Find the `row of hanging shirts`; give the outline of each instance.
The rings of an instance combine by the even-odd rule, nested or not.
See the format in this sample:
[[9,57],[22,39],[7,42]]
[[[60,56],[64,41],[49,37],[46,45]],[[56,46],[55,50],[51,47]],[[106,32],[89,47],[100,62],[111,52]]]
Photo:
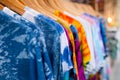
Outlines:
[[[43,3],[46,3],[45,2],[41,0],[41,4],[39,0],[38,1],[34,0],[28,0],[25,4],[25,1],[21,0],[10,1],[8,0],[0,0],[1,6],[2,7],[0,13],[0,61],[0,79],[3,80],[7,80],[11,79],[16,80],[86,80],[90,78],[93,79],[95,78],[90,75],[94,75],[98,72],[103,68],[107,70],[105,66],[107,66],[106,55],[107,57],[106,50],[106,44],[107,42],[105,26],[107,28],[106,21],[103,17],[96,17],[91,14],[87,13],[83,13],[80,15],[76,15],[80,13],[80,10],[77,10],[77,8],[73,7],[73,4],[76,4],[76,7],[80,7],[75,3],[68,2],[61,0],[58,2],[63,4],[63,6],[59,5],[56,0],[45,0],[47,1],[46,5]],[[52,3],[50,4],[52,5],[48,4],[47,3]],[[44,9],[42,6],[44,5]],[[57,6],[54,5],[57,4]],[[64,2],[66,3],[65,5]]]

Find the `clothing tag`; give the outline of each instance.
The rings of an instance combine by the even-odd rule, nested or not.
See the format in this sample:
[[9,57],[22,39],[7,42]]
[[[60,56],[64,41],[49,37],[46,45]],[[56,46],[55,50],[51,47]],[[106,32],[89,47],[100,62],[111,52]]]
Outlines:
[[69,16],[74,17],[73,15],[68,12],[64,11],[64,15],[65,14]]
[[4,7],[3,9],[3,13],[4,12],[9,15],[14,16],[14,15],[18,15],[18,14],[6,7]]
[[27,18],[25,19],[29,20],[35,24],[34,15],[30,13],[30,12],[26,10],[23,14],[22,17]]
[[36,15],[42,14],[41,13],[27,6],[23,9],[26,11],[28,11]]

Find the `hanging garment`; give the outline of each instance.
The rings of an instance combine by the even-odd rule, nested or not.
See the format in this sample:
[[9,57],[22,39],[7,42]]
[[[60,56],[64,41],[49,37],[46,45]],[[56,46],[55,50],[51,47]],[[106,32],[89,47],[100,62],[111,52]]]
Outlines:
[[54,28],[53,24],[52,26],[50,22],[49,24],[49,21],[43,18],[44,19],[42,19],[37,16],[35,17],[32,13],[28,12],[25,12],[23,15],[23,17],[31,21],[38,26],[39,26],[42,31],[43,31],[45,39],[46,45],[50,59],[50,61],[52,65],[53,72],[53,76],[55,80],[58,80],[58,76],[61,74],[59,74],[60,70],[60,37],[58,31]]
[[[47,49],[46,51],[46,46],[43,33],[42,32],[38,26],[36,26],[31,22],[25,19],[17,14],[6,7],[3,9],[3,13],[4,12],[9,15],[13,17],[13,18],[17,20],[23,24],[24,24],[30,27],[34,30],[35,33],[37,31],[33,29],[38,29],[38,30],[37,34],[38,32],[40,36],[39,39],[40,43],[41,42],[40,46],[41,44],[40,50],[41,48],[41,52],[43,59],[42,61],[44,66],[44,72],[47,73],[48,72],[50,73],[46,75],[45,73],[45,77],[47,79],[51,79],[52,80],[53,78],[52,68],[48,54]],[[38,76],[42,74],[40,72]],[[38,66],[38,68],[39,68],[39,67]]]
[[74,25],[78,31],[79,38],[81,46],[80,47],[82,53],[83,59],[83,63],[86,69],[86,64],[88,64],[91,58],[90,53],[90,51],[87,43],[86,36],[84,30],[82,26],[79,22],[79,21],[76,20],[67,15],[66,15],[63,13],[59,11],[56,11],[55,14],[57,16],[69,22],[69,23]]
[[[42,24],[40,20],[44,20],[45,22],[49,23],[50,26],[49,27],[51,26],[55,29],[56,29],[60,37],[60,49],[61,49],[59,54],[57,55],[60,55],[61,59],[60,57],[61,63],[58,64],[63,66],[61,67],[62,68],[58,70],[61,70],[59,72],[61,73],[57,74],[57,73],[54,74],[58,76],[55,77],[60,76],[58,79],[61,79],[63,77],[59,75],[60,74],[64,76],[65,72],[66,72],[73,68],[73,65],[71,59],[71,54],[68,43],[67,37],[64,30],[60,24],[59,24],[55,21],[37,12],[29,8],[30,9],[27,9],[26,13],[23,14],[23,17],[28,18],[29,20],[28,16],[30,12],[34,14],[31,15],[31,19],[33,17],[36,22],[39,21],[38,23],[40,24],[40,22],[42,26]],[[49,34],[43,33],[47,35]],[[46,27],[47,29],[48,27],[48,26]],[[56,70],[56,68],[53,69]],[[58,67],[60,66],[55,66]],[[53,37],[52,39],[54,39]]]
[[[64,79],[65,80],[70,80],[70,77],[74,77],[74,73],[73,72],[74,68],[73,68],[70,70],[65,72]],[[66,28],[63,27],[65,31],[68,41],[69,47],[71,54],[72,56],[72,45],[70,39],[69,34]],[[72,58],[71,59],[72,61]]]
[[[0,12],[0,45],[1,43],[0,48],[1,50],[0,55],[0,63],[1,61],[0,68],[0,79],[3,80],[37,80],[35,79],[41,80],[39,79],[45,80],[45,78],[42,60],[42,56],[40,52],[41,52],[40,45],[41,43],[38,41],[39,34],[32,31],[36,30],[37,32],[37,29],[34,29],[34,30],[28,26],[27,26],[16,20],[10,16],[1,11]],[[39,73],[41,73],[42,74],[38,76]],[[37,35],[38,37],[36,37]]]
[[107,44],[108,44],[107,37],[107,30],[106,29],[108,25],[107,24],[106,20],[103,18],[99,18],[100,24],[100,30],[102,38],[103,44],[104,44],[105,54],[106,52],[105,57],[108,55],[107,52],[107,47],[108,49]]
[[79,16],[74,16],[67,12],[64,12],[65,14],[79,21],[82,25],[84,29],[86,34],[86,38],[88,43],[88,45],[90,49],[91,60],[90,61],[88,65],[87,63],[87,66],[86,71],[91,72],[95,69],[96,64],[95,63],[95,59],[94,50],[93,41],[92,37],[93,38],[92,34],[91,25],[86,21]]
[[95,54],[94,56],[95,53],[94,52],[93,39],[91,25],[89,23],[80,17],[75,18],[80,21],[83,26],[84,30],[85,30],[88,43],[89,49],[90,47],[91,58],[90,62],[87,66],[86,70],[90,72],[91,72],[96,68],[95,59]]
[[[67,15],[64,14],[58,11],[56,11],[55,14],[56,15],[61,18],[76,26],[76,28],[78,31],[79,38],[81,46],[81,50],[82,54],[83,58],[82,56],[83,60],[84,66],[87,66],[85,65],[89,63],[90,56],[89,53],[90,55],[89,50],[87,43],[83,43],[86,42],[87,42],[85,36],[84,31],[81,24],[77,21]],[[81,35],[81,32],[82,30],[84,35]],[[79,71],[79,66],[78,69]],[[79,58],[80,58],[80,57],[79,56]],[[79,62],[79,61],[78,60],[78,62]],[[82,66],[81,65],[81,67],[82,67]],[[87,67],[85,67],[85,68],[86,68]],[[84,74],[84,73],[83,72],[83,74]]]
[[70,73],[70,80],[75,80],[73,79],[77,80],[75,79],[79,80],[79,78],[78,74],[79,76],[78,71],[78,67],[76,59],[76,55],[75,51],[76,53],[75,48],[75,42],[73,34],[70,28],[69,24],[67,24],[63,21],[59,20],[57,20],[62,26],[63,24],[63,27],[67,30],[69,35],[68,35],[70,39],[71,45],[72,54],[72,58],[74,66],[74,68]]
[[76,56],[78,57],[76,57],[78,68],[78,72],[80,79],[81,80],[85,80],[84,69],[82,61],[82,55],[79,48],[80,48],[80,44],[79,39],[78,32],[74,25],[71,25],[70,28],[73,34],[75,41],[74,39],[75,43]]
[[[99,23],[98,19],[86,14],[83,14],[82,17],[90,22],[92,26],[92,30],[93,40],[94,44],[93,42],[94,45],[95,53],[96,64],[98,64],[96,68],[96,72],[103,66],[104,58],[105,55],[103,43],[101,38],[100,29]],[[99,41],[99,42],[98,43],[98,41]]]

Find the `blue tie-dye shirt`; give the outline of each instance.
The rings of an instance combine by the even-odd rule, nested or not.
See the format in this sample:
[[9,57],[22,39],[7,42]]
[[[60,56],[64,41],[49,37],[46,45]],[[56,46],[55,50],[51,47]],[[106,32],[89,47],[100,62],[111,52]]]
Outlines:
[[[39,37],[37,32],[33,32],[36,31],[36,30],[29,27],[16,20],[8,15],[1,11],[0,12],[0,80],[45,80],[45,78],[42,60],[41,49],[40,50],[41,45],[39,44],[42,44],[38,41],[38,37]],[[41,73],[39,76],[39,78],[38,79],[38,74]]]
[[[57,70],[56,66],[57,68],[58,66],[53,65],[54,76],[55,78],[53,79],[57,80],[56,79],[58,80],[59,79],[61,80],[65,74],[65,72],[66,72],[73,68],[73,66],[71,58],[71,49],[70,51],[69,46],[66,34],[63,27],[55,21],[54,20],[39,13],[29,8],[24,14],[23,17],[28,18],[26,19],[31,19],[31,21],[34,21],[32,22],[42,25],[44,25],[40,22],[43,21],[45,22],[50,25],[46,25],[46,28],[45,27],[43,27],[45,30],[49,28],[51,29],[55,29],[59,35],[59,40],[60,38],[59,42],[60,40],[60,45],[55,45],[58,46],[59,46],[60,50],[60,52],[56,54],[56,50],[55,52],[56,56],[59,56],[60,54],[60,61],[59,65],[60,67],[58,68],[61,68]],[[43,34],[47,34],[46,36],[48,37],[49,32],[48,35],[46,32]],[[54,40],[58,37],[54,37],[52,39]],[[50,59],[53,61],[53,58]],[[54,45],[53,49],[54,51],[54,47],[55,47]],[[29,14],[32,13],[32,15]],[[55,57],[54,55],[53,57]],[[57,73],[59,74],[56,74]]]
[[[59,70],[60,66],[59,68],[60,64],[60,38],[58,32],[54,27],[54,26],[49,23],[49,22],[44,19],[40,19],[39,17],[33,17],[34,21],[34,22],[31,20],[33,23],[40,27],[40,28],[44,34],[45,39],[46,47],[47,48],[50,59],[51,65],[52,63],[53,74],[54,80],[57,80],[58,79],[58,75],[61,75],[57,72],[61,72]],[[25,18],[27,19],[26,16]],[[46,74],[48,74],[47,72]],[[27,15],[28,17],[28,14]]]
[[[42,32],[39,27],[35,25],[33,23],[23,18],[24,18],[15,13],[16,13],[5,7],[3,10],[6,14],[10,15],[24,24],[28,25],[29,27],[31,27],[33,30],[36,29],[35,32],[39,33],[39,35],[40,37],[39,37],[39,40],[41,42],[41,44],[40,43],[41,46],[40,49],[41,49],[42,57],[43,58],[42,62],[43,62],[44,65],[44,72],[46,73],[47,71],[49,74],[48,74],[45,76],[46,77],[46,79],[51,79],[52,80],[53,79],[53,74],[52,74],[52,66],[51,65],[47,50],[46,49],[45,39],[44,39],[44,36]],[[38,76],[42,74],[40,72]],[[37,29],[36,28],[37,28]],[[38,67],[39,68],[39,67]],[[39,72],[39,71],[38,71]]]

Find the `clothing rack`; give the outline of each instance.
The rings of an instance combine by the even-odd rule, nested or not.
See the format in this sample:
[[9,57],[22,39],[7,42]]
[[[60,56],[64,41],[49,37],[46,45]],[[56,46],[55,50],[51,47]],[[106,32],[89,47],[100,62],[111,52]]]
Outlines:
[[[7,0],[0,0],[0,10],[1,8],[0,15],[0,31],[1,29],[0,36],[0,41],[4,45],[0,45],[0,49],[2,49],[0,53],[0,58],[3,57],[2,63],[0,65],[2,70],[7,72],[6,73],[6,74],[1,75],[0,76],[0,80],[11,79],[15,79],[22,80],[20,79],[31,80],[88,80],[92,80],[100,78],[102,74],[103,70],[101,70],[102,68],[106,71],[107,71],[106,66],[108,66],[107,61],[105,56],[107,56],[105,49],[107,48],[106,44],[107,40],[106,31],[107,23],[104,17],[93,9],[90,5],[80,4],[73,2],[72,2],[65,0],[13,0],[15,1]],[[7,55],[2,55],[2,53],[6,54]],[[0,70],[0,74],[3,72],[1,71]]]

